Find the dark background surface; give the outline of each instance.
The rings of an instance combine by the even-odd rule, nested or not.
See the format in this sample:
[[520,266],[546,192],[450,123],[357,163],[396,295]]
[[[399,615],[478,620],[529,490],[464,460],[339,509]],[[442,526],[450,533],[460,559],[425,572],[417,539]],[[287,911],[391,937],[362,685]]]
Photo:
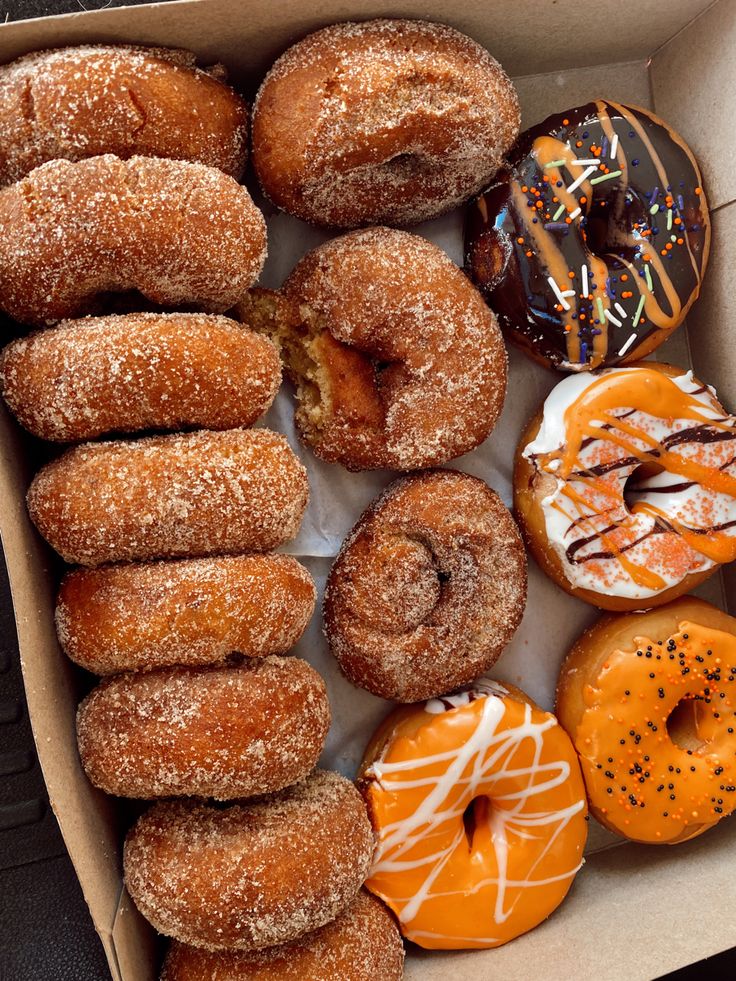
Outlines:
[[[80,889],[46,797],[42,775],[36,759],[23,694],[12,609],[4,562],[0,564],[0,981],[108,981],[109,976],[102,947],[94,931]],[[0,0],[0,22],[65,13],[135,5],[135,0]],[[736,954],[735,950],[666,976],[668,981],[716,981],[736,978]],[[685,933],[698,925],[678,922],[676,909],[673,913],[673,926]],[[724,929],[731,928],[736,911],[723,909]],[[530,981],[538,971],[530,967]]]

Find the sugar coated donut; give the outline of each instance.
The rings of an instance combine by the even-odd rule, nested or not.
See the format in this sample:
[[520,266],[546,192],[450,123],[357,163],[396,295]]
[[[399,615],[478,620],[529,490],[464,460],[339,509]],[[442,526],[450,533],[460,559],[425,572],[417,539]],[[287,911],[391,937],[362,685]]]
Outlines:
[[127,836],[124,851],[125,884],[138,909],[160,933],[207,950],[252,950],[288,942],[328,923],[350,906],[367,874],[374,848],[374,837],[362,798],[351,782],[335,773],[317,770],[305,780],[276,795],[255,802],[218,808],[193,801],[160,802],[143,815]]
[[62,580],[55,611],[56,627],[62,648],[73,661],[97,675],[181,665],[199,665],[220,662],[235,653],[251,658],[285,653],[296,643],[310,620],[315,604],[315,585],[308,571],[293,557],[280,554],[256,554],[112,565],[70,571]]
[[[282,289],[292,316],[283,317],[283,303],[276,302],[273,334],[281,346],[287,370],[298,388],[296,422],[301,436],[320,458],[356,470],[386,468],[405,470],[437,465],[473,449],[489,435],[502,408],[506,388],[507,356],[495,319],[465,276],[438,247],[418,236],[388,228],[376,228],[341,236],[315,249],[299,262]],[[262,293],[240,306],[240,319],[257,328],[261,318],[254,310]]]
[[528,546],[544,571],[567,592],[604,609],[623,611],[658,606],[686,592],[713,573],[719,564],[736,559],[736,417],[727,414],[711,389],[681,369],[645,361],[639,365],[568,377],[555,387],[522,436],[517,453],[514,481],[515,506]]
[[17,181],[39,165],[57,158],[76,160],[108,152],[124,159],[134,155],[190,160],[216,167],[238,179],[243,173],[247,152],[248,109],[244,101],[224,82],[222,65],[204,70],[197,69],[195,56],[189,51],[119,45],[86,45],[32,52],[0,68],[0,186]]
[[578,640],[561,668],[557,696],[557,714],[577,748],[593,815],[607,827],[628,838],[651,844],[673,844],[698,836],[736,809],[736,620],[703,601],[686,596],[654,611],[604,617]]
[[247,330],[232,320],[214,315],[133,313],[70,321],[10,343],[0,357],[0,382],[3,398],[24,427],[42,439],[64,442],[91,439],[106,433],[189,428],[225,429],[251,425],[271,405],[281,381],[280,362],[276,349],[265,337]]
[[524,693],[510,685],[484,680],[468,691],[395,710],[378,730],[366,751],[361,781],[379,841],[367,887],[383,899],[397,915],[403,936],[423,947],[435,949],[486,948],[501,945],[538,925],[561,904],[582,864],[587,831],[585,789],[572,743],[553,715],[540,709]]
[[536,360],[561,370],[582,371],[639,360],[659,346],[684,318],[699,293],[709,253],[710,221],[699,168],[688,146],[667,124],[647,110],[600,99],[552,117],[523,133],[509,156],[509,164],[469,209],[466,230],[466,263],[471,277],[486,294],[508,336]]
[[317,224],[350,227],[378,222],[405,224],[429,219],[460,204],[489,180],[518,133],[520,116],[516,92],[500,65],[476,42],[446,25],[408,20],[378,20],[332,25],[305,38],[282,54],[262,83],[253,108],[253,162],[264,192],[282,209]]
[[309,495],[306,472],[282,436],[266,429],[257,430],[199,431],[191,434],[154,437],[139,440],[84,444],[69,450],[43,468],[34,478],[27,495],[28,512],[41,534],[66,562],[88,565],[169,557],[192,557],[276,548],[297,534]]
[[520,623],[526,600],[526,557],[515,522],[494,491],[481,480],[456,471],[442,470],[411,475],[394,482],[364,513],[347,538],[328,576],[324,605],[325,630],[332,651],[349,680],[375,694],[405,702],[420,700],[460,686],[479,676],[495,662]]
[[298,658],[269,657],[235,664],[192,668],[179,667],[120,675],[103,682],[82,701],[77,714],[77,736],[81,762],[92,784],[113,795],[147,799],[175,796],[200,796],[226,800],[273,793],[301,779],[313,769],[324,746],[330,722],[330,712],[325,685],[320,675],[305,661]]
[[41,166],[17,183],[0,190],[0,308],[20,322],[39,326],[92,311],[104,293],[137,290],[153,303],[164,306],[193,305],[212,312],[221,312],[234,305],[259,276],[266,256],[266,223],[244,187],[217,169],[183,161],[138,157],[123,161],[108,154],[77,162],[55,160]]
[[382,903],[365,890],[361,890],[348,908],[333,922],[290,943],[257,951],[209,951],[172,941],[167,955],[160,981],[298,981],[399,981],[403,976],[404,949],[394,918]]

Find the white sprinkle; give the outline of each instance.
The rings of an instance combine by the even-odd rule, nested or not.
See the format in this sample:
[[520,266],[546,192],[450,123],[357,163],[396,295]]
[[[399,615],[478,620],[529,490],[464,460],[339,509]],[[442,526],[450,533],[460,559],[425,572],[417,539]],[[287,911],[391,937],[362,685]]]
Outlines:
[[569,193],[575,190],[597,170],[597,166],[586,167],[588,168],[565,190]]
[[574,211],[570,213],[569,217],[574,220],[576,218],[581,214],[581,208],[577,207]]
[[671,230],[672,226],[673,218],[672,209],[670,208],[667,213],[667,230]]
[[615,307],[615,308],[620,315],[620,316],[625,318],[626,316],[626,312],[625,310],[619,302],[614,303]]
[[571,166],[584,166],[593,165],[597,169],[599,162],[597,159],[593,158],[591,159],[575,159],[569,162]]
[[622,322],[615,317],[613,315],[609,309],[606,309],[604,312],[606,317],[610,322],[619,327],[622,326]]
[[636,333],[632,333],[619,351],[617,356],[623,356],[630,347],[634,341],[636,337]]
[[[564,310],[571,310],[570,306],[567,302],[564,295],[556,283],[553,277],[548,277],[548,282],[553,290]],[[570,295],[570,291],[566,291],[567,295]]]
[[581,269],[583,289],[582,290],[584,298],[589,298],[590,294],[589,291],[588,272],[588,268],[586,264],[583,264]]
[[616,156],[618,146],[618,142],[619,138],[617,133],[615,133],[611,141],[610,156],[611,159],[614,159]]

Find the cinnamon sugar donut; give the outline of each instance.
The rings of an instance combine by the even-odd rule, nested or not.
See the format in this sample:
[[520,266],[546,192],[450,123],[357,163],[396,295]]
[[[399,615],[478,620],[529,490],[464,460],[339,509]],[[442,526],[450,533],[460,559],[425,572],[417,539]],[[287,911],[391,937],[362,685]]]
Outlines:
[[273,299],[256,290],[239,306],[239,316],[254,329],[268,329],[280,345],[287,370],[297,387],[296,422],[301,436],[320,458],[356,470],[383,468],[406,470],[441,464],[476,447],[490,434],[501,411],[506,388],[507,356],[495,318],[466,277],[437,246],[417,236],[384,227],[346,234],[317,248],[302,259],[284,284],[281,296]]
[[192,557],[275,548],[296,535],[306,506],[308,491],[306,471],[291,450],[284,437],[268,430],[202,431],[128,441],[84,444],[69,450],[43,468],[32,481],[27,497],[28,513],[41,534],[66,562],[88,565],[169,557]]
[[173,796],[203,796],[226,800],[273,793],[297,781],[311,772],[324,746],[330,722],[330,712],[325,685],[320,675],[305,661],[298,658],[269,657],[240,664],[191,668],[177,667],[143,673],[123,674],[103,682],[82,701],[77,714],[77,736],[81,762],[91,782],[111,795],[149,799]]
[[332,651],[349,681],[377,695],[407,703],[447,692],[478,677],[494,663],[515,632],[523,614],[526,597],[526,564],[524,548],[512,517],[494,492],[479,479],[449,469],[412,475],[394,482],[366,511],[346,539],[328,577],[324,603],[325,630]]
[[211,952],[173,941],[168,952],[160,981],[296,981],[399,981],[403,976],[404,950],[395,920],[385,906],[362,888],[351,905],[335,921],[290,943],[254,952],[226,951]]
[[225,72],[220,64],[204,70],[197,68],[195,55],[185,50],[117,45],[84,45],[30,53],[0,68],[0,186],[16,181],[44,162],[60,158],[77,160],[109,152],[123,159],[136,155],[196,161],[217,168],[239,179],[243,172],[247,153],[248,106],[223,80]]
[[183,161],[138,157],[123,161],[109,154],[73,163],[60,159],[42,165],[16,184],[0,190],[0,308],[20,322],[39,326],[92,311],[103,293],[137,290],[155,304],[169,307],[191,305],[216,313],[231,307],[258,278],[266,256],[265,220],[246,191],[234,179],[211,167]]
[[313,33],[287,50],[277,61],[262,84],[255,101],[253,124],[253,162],[264,192],[282,209],[314,223],[346,227],[375,223],[405,224],[429,219],[458,205],[488,182],[519,131],[519,104],[514,88],[499,64],[476,42],[447,25],[409,20],[375,20],[366,22],[337,24]]
[[124,851],[125,884],[138,909],[160,933],[207,950],[252,950],[288,942],[328,923],[349,907],[366,877],[374,848],[373,832],[362,799],[352,783],[336,773],[318,770],[297,785],[263,800],[220,808],[193,801],[160,802],[143,815],[127,836]]
[[315,585],[309,573],[294,557],[278,554],[224,556],[140,564],[124,564],[72,570],[62,580],[55,611],[57,632],[63,650],[74,662],[99,675],[180,665],[199,665],[220,662],[234,653],[253,658],[286,653],[299,639],[311,617],[315,602]]
[[0,354],[0,383],[6,403],[24,427],[42,439],[65,442],[91,439],[106,433],[158,429],[208,428],[225,429],[251,425],[271,405],[281,381],[280,360],[274,346],[265,338],[224,317],[199,314],[131,314],[69,321],[13,342]]

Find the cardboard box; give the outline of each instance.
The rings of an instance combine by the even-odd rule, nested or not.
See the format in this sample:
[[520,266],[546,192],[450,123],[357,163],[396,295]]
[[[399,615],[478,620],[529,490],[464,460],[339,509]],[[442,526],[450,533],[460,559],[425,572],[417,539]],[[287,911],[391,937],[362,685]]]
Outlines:
[[[736,108],[736,0],[621,0],[617,3],[569,0],[468,0],[455,8],[440,0],[413,0],[390,4],[367,0],[329,0],[303,5],[281,0],[183,0],[166,4],[69,15],[0,26],[0,61],[6,62],[29,50],[77,42],[126,41],[188,47],[206,61],[224,61],[234,81],[251,93],[270,63],[287,45],[314,28],[351,17],[407,16],[446,21],[482,42],[515,78],[522,100],[525,125],[599,95],[652,106],[686,137],[701,162],[713,217],[713,249],[703,294],[669,348],[669,357],[682,363],[688,359],[733,410],[736,405],[736,336],[730,304],[736,260],[736,151],[732,121]],[[508,979],[650,979],[736,944],[736,820],[732,817],[702,837],[672,849],[623,844],[596,834],[586,865],[561,909],[534,931],[505,947],[485,952],[429,953],[413,950],[407,960],[406,978],[426,981],[489,977]],[[0,418],[0,528],[11,581],[29,709],[50,797],[116,981],[151,981],[158,969],[155,939],[122,890],[120,865],[122,817],[112,802],[89,786],[78,763],[74,725],[79,680],[57,647],[52,615],[58,565],[32,528],[25,513],[24,494],[30,478],[28,443],[5,413]],[[733,568],[711,583],[708,595],[736,614],[736,573]],[[559,616],[571,616],[559,637],[576,635],[581,604],[565,605],[558,590]],[[546,654],[557,666],[566,649],[558,639]]]

